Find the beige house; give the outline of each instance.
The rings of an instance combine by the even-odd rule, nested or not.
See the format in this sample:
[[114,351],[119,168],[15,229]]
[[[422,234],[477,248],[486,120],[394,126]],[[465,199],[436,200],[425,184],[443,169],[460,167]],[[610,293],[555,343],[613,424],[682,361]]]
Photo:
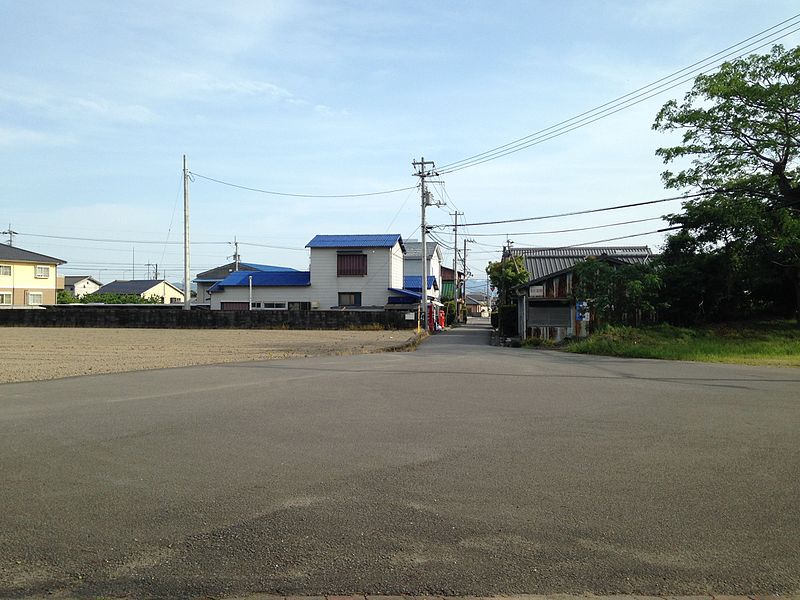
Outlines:
[[164,304],[179,304],[184,302],[184,295],[182,291],[165,280],[116,280],[105,285],[99,288],[95,293],[100,294],[106,293],[121,294],[128,294],[137,295],[143,298],[161,297]]
[[57,277],[57,269],[59,265],[66,264],[63,260],[43,255],[8,245],[0,244],[0,307],[23,306],[36,306],[56,303]]

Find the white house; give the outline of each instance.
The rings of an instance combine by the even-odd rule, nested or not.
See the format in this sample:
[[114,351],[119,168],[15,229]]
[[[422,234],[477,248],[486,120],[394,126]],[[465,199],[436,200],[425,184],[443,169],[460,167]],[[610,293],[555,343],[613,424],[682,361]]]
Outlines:
[[257,310],[384,309],[394,295],[403,293],[404,257],[405,249],[401,236],[397,234],[375,235],[317,235],[306,245],[310,250],[310,271],[258,272],[234,272],[208,290],[212,310],[245,310],[251,307]]
[[79,276],[64,276],[64,289],[72,293],[75,297],[80,298],[86,295],[97,292],[101,288],[103,284],[99,281],[92,277],[87,275],[81,275]]
[[[421,292],[421,278],[423,274],[422,249],[422,243],[417,240],[405,242],[406,252],[404,260],[404,271],[406,278],[406,288]],[[441,296],[442,275],[441,268],[443,258],[441,246],[434,241],[426,242],[429,281],[427,290],[429,297],[439,300]],[[416,276],[418,279],[410,279]]]
[[145,299],[160,298],[162,303],[167,304],[178,304],[184,302],[184,295],[182,291],[165,280],[116,280],[99,288],[96,293],[101,294],[105,293],[137,295]]

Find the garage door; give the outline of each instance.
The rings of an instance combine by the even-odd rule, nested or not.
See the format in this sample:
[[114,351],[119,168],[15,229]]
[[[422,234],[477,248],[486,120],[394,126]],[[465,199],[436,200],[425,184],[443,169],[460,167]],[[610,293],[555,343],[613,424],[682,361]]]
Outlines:
[[528,310],[528,327],[569,327],[572,325],[571,320],[571,307],[568,305],[552,306],[546,306],[536,303],[530,303]]

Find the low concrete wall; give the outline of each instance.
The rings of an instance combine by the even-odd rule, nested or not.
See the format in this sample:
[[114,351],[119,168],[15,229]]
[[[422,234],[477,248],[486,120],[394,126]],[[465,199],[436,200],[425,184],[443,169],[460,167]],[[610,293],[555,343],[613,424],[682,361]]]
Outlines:
[[181,306],[163,305],[85,305],[71,304],[50,306],[40,309],[16,309],[0,310],[0,326],[45,327],[151,328],[166,329],[176,328],[199,329],[225,328],[238,329],[340,329],[380,327],[384,329],[408,329],[416,327],[416,321],[405,321],[404,312],[386,311],[338,311],[324,310],[302,311],[235,311],[183,310]]

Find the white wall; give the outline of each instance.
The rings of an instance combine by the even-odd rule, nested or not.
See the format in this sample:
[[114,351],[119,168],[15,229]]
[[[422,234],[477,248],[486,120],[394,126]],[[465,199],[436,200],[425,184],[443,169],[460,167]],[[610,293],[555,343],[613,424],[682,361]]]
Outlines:
[[[253,286],[253,302],[319,302],[319,298],[310,286],[299,286],[263,287]],[[249,286],[232,286],[225,288],[223,292],[211,293],[211,310],[220,310],[222,302],[249,302]],[[333,305],[324,306],[320,304],[319,308],[329,308]]]
[[337,277],[337,248],[311,248],[311,286],[317,293],[321,303],[320,308],[328,308],[338,305],[338,292],[360,292],[362,296],[362,306],[385,306],[389,295],[388,288],[399,281],[399,287],[402,287],[402,275],[399,279],[390,275],[395,249],[402,253],[397,243],[394,248],[364,248],[363,252],[367,255],[367,276]]

